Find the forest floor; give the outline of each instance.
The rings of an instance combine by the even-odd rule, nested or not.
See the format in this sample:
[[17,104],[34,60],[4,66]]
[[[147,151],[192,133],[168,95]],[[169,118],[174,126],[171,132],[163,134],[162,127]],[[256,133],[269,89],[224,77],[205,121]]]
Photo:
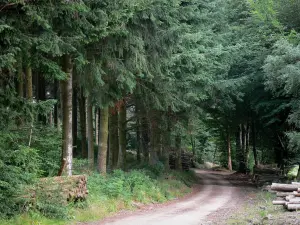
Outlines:
[[195,185],[191,194],[183,198],[163,204],[156,204],[148,206],[140,206],[140,209],[134,212],[124,211],[115,216],[103,220],[98,222],[81,223],[85,225],[165,225],[169,224],[174,225],[211,225],[209,224],[224,225],[230,224],[243,225],[241,224],[249,225],[272,224],[276,225],[287,224],[300,224],[300,212],[287,212],[280,207],[271,205],[274,198],[273,194],[262,191],[254,186],[249,175],[233,173],[227,171],[195,170],[199,179],[199,183]]

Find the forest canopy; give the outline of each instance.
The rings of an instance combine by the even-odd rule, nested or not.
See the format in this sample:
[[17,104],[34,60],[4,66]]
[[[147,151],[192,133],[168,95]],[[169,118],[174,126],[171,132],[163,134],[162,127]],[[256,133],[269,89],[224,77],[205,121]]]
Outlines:
[[127,171],[137,165],[144,167],[150,166],[159,170],[183,169],[182,155],[189,155],[194,163],[213,162],[228,169],[246,172],[260,163],[275,163],[281,168],[300,163],[299,153],[300,141],[300,88],[300,19],[299,15],[300,1],[288,0],[148,0],[54,0],[0,0],[0,202],[0,216],[10,216],[24,210],[22,201],[13,197],[25,185],[33,184],[37,178],[74,174],[77,160],[84,159],[88,170],[103,175],[119,169]]

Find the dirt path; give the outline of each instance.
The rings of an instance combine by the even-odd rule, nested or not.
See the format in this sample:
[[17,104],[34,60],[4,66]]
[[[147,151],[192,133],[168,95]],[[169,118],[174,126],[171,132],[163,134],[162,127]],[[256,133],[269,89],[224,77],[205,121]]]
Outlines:
[[239,199],[240,188],[232,186],[228,181],[223,178],[226,173],[222,172],[216,172],[200,170],[196,170],[197,173],[201,181],[197,192],[188,198],[169,204],[155,207],[156,208],[145,211],[135,212],[129,215],[124,215],[108,218],[100,222],[89,223],[88,225],[169,225],[193,225],[212,224],[209,220],[208,215],[215,213],[219,210],[225,211],[224,209],[233,207],[235,202]]

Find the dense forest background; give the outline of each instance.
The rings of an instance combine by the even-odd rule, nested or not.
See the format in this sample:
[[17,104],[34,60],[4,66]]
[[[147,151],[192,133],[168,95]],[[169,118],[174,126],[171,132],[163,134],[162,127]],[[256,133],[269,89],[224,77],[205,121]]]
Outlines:
[[85,169],[103,174],[118,169],[128,170],[136,165],[151,166],[168,172],[170,152],[175,156],[175,169],[182,170],[181,152],[190,152],[195,163],[212,162],[245,173],[257,163],[275,163],[282,168],[299,163],[300,127],[299,119],[300,111],[299,93],[300,79],[300,19],[299,15],[300,1],[288,0],[104,0],[52,0],[0,0],[0,203],[0,216],[12,215],[20,211],[19,200],[12,197],[16,192],[40,177],[75,174],[76,164],[87,164]]

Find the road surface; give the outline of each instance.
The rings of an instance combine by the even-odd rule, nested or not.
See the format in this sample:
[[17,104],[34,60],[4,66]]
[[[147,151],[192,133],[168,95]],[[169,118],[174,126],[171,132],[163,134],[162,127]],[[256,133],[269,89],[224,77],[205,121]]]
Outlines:
[[227,181],[222,178],[217,172],[201,170],[195,170],[201,181],[198,192],[186,199],[162,206],[158,206],[154,209],[148,210],[150,211],[135,212],[129,215],[118,216],[106,219],[100,222],[87,223],[89,225],[197,225],[210,224],[207,218],[209,214],[216,212],[220,209],[224,210],[224,208],[232,206],[235,198],[238,193],[238,188],[233,186]]

